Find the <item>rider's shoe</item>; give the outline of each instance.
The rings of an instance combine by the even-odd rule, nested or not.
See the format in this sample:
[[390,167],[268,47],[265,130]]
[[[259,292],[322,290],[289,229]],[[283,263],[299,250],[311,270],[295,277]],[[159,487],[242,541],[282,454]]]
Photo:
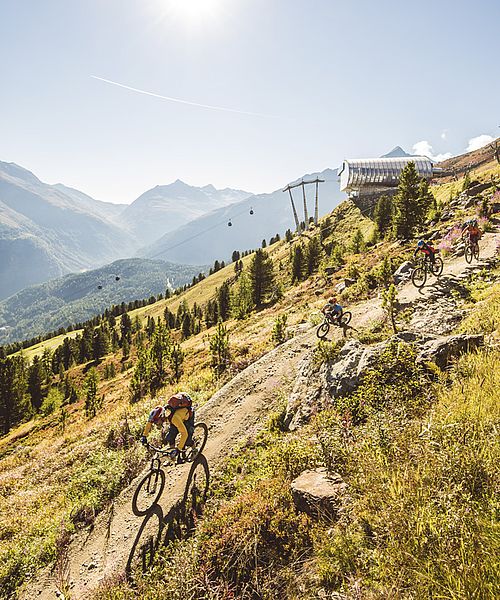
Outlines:
[[168,452],[168,454],[169,458],[173,461],[175,461],[178,459],[179,455],[180,454],[178,449],[176,448],[174,448]]
[[182,464],[186,462],[186,455],[184,451],[178,451],[177,460],[177,464]]

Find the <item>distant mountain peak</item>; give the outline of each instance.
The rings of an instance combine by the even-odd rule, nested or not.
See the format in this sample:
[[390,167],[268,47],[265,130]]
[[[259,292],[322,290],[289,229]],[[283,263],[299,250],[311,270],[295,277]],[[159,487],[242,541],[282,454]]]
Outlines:
[[409,157],[412,156],[399,146],[395,146],[389,153],[382,155],[382,158],[405,157]]
[[0,161],[0,173],[2,172],[6,174],[11,177],[17,178],[26,182],[37,183],[41,183],[39,179],[30,171],[12,162],[8,163]]

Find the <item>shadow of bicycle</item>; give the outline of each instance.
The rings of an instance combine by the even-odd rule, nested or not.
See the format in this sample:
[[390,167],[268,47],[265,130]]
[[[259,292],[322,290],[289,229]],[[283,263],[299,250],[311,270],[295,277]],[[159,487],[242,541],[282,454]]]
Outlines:
[[155,555],[159,548],[167,546],[174,540],[187,539],[193,534],[197,520],[202,514],[208,493],[210,478],[208,462],[204,455],[200,454],[192,464],[187,479],[182,499],[170,508],[167,514],[163,513],[162,507],[156,502],[149,508],[138,531],[129,555],[126,567],[127,578],[132,579],[135,572],[148,570],[152,565]]

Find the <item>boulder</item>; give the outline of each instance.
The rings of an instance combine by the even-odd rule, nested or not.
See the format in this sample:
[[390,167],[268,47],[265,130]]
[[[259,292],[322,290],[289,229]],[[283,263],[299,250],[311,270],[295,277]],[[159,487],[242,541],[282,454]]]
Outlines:
[[404,261],[394,273],[393,276],[395,284],[397,284],[405,280],[410,278],[413,268],[413,264],[409,261]]
[[428,362],[433,362],[441,369],[445,369],[451,360],[463,354],[482,346],[484,343],[484,334],[471,335],[464,334],[449,336],[435,339],[429,341],[424,344],[417,358],[417,362],[421,363]]
[[490,182],[486,183],[481,183],[477,182],[479,183],[472,184],[467,188],[466,193],[469,196],[476,196],[486,190],[490,188],[492,184]]
[[354,339],[347,342],[343,347],[334,361],[324,363],[321,368],[319,374],[319,378],[326,383],[326,388],[330,398],[341,396],[353,391],[357,387],[358,383],[357,367],[365,348],[359,341]]
[[314,518],[325,517],[331,519],[337,516],[341,503],[343,494],[347,486],[339,474],[335,474],[329,475],[324,467],[305,471],[291,483],[291,490],[294,502],[297,510],[308,514]]

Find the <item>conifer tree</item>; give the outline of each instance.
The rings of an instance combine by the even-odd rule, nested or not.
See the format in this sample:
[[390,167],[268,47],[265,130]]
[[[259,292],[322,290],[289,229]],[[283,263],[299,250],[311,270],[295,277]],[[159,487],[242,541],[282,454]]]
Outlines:
[[35,355],[31,365],[28,370],[28,393],[30,394],[32,405],[36,410],[40,409],[42,403],[43,393],[42,388],[44,379],[43,364],[38,355]]
[[226,280],[221,287],[217,289],[217,296],[218,312],[221,319],[225,321],[229,318],[230,310],[230,293],[229,282]]
[[182,375],[183,369],[182,367],[184,360],[185,355],[180,345],[176,341],[171,348],[169,356],[169,362],[172,374],[172,380],[178,383]]
[[150,368],[150,376],[151,380],[150,384],[152,391],[160,388],[165,383],[167,372],[167,364],[171,343],[170,335],[164,324],[160,323],[156,328],[152,338],[151,345],[149,350],[151,363]]
[[216,377],[219,377],[228,366],[230,358],[229,333],[223,323],[219,320],[215,334],[210,339],[211,361],[211,365]]
[[234,288],[231,297],[231,313],[236,319],[241,319],[245,318],[253,308],[253,302],[252,287],[249,275],[246,271],[242,271],[237,284]]
[[26,366],[24,358],[21,356],[8,357],[0,358],[0,427],[4,434],[7,434],[13,426],[30,416],[31,412],[25,395],[26,389]]
[[85,393],[85,413],[88,418],[94,418],[102,404],[102,398],[98,398],[97,389],[99,378],[97,371],[93,366],[89,371],[85,379],[84,385]]
[[407,239],[411,238],[415,230],[421,223],[430,205],[431,200],[428,185],[423,183],[416,170],[414,162],[409,162],[402,171],[397,193],[393,201],[393,205],[394,209],[392,221],[392,227],[394,236],[399,239]]
[[275,277],[274,274],[274,267],[272,261],[266,252],[262,249],[258,249],[255,254],[250,264],[249,271],[249,275],[252,287],[253,302],[259,309],[266,301],[273,290]]
[[373,219],[377,226],[379,232],[382,237],[385,237],[390,228],[391,224],[392,214],[392,200],[386,195],[382,195],[378,200],[375,206],[374,212]]
[[358,254],[365,249],[365,242],[364,237],[359,227],[355,232],[355,233],[351,242],[351,250],[354,254]]
[[292,284],[303,279],[306,270],[305,265],[306,267],[305,253],[302,244],[296,244],[293,249],[291,258],[292,268]]
[[125,338],[130,345],[132,335],[132,321],[128,313],[123,313],[120,320],[121,344],[123,345]]
[[321,260],[322,248],[319,240],[317,237],[313,237],[310,241],[308,245],[307,252],[307,260],[308,274],[310,275],[317,271]]

